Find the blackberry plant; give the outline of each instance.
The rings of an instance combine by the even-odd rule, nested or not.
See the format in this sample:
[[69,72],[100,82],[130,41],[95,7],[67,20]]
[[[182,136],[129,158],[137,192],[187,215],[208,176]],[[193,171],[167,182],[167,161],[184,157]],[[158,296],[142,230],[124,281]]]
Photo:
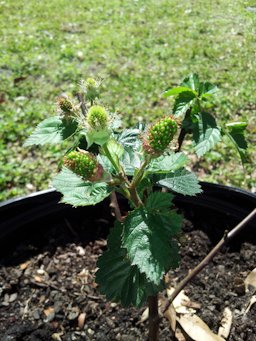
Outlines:
[[[125,308],[132,305],[139,307],[148,302],[149,308],[149,340],[158,340],[158,293],[165,288],[164,275],[172,268],[179,267],[179,250],[177,238],[181,230],[182,216],[174,207],[173,200],[175,193],[194,196],[202,191],[196,175],[186,168],[189,162],[187,155],[181,151],[184,139],[190,136],[193,142],[192,149],[200,157],[213,147],[226,135],[236,147],[243,161],[246,160],[245,122],[232,122],[223,127],[218,126],[212,113],[206,111],[217,87],[208,82],[200,82],[197,75],[189,75],[178,87],[166,90],[164,97],[175,96],[173,112],[166,115],[147,128],[140,124],[134,128],[120,129],[120,121],[115,114],[111,113],[99,103],[100,83],[90,78],[81,84],[81,91],[78,96],[80,102],[76,104],[65,96],[58,100],[59,115],[48,118],[41,122],[26,142],[25,146],[62,143],[67,140],[69,149],[63,159],[63,169],[53,180],[54,187],[63,194],[62,202],[75,206],[95,205],[109,196],[116,199],[115,193],[119,193],[127,199],[131,208],[126,216],[122,216],[119,206],[115,204],[116,221],[108,237],[108,248],[98,260],[96,278],[100,291],[110,300],[121,303]],[[87,144],[83,145],[85,137]]]

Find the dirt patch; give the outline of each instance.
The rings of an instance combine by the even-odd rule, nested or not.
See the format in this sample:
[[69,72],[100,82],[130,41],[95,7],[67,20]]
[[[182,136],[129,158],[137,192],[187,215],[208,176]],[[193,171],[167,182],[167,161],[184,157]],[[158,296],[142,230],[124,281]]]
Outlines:
[[[87,221],[80,225],[71,223],[66,220],[55,225],[51,228],[40,229],[32,236],[23,241],[1,260],[0,277],[0,341],[28,341],[51,340],[63,341],[84,340],[147,340],[147,321],[140,323],[141,315],[144,309],[124,309],[117,304],[108,302],[99,294],[94,279],[96,260],[106,247],[106,243],[103,238],[109,226],[108,221],[100,220],[93,222]],[[222,250],[205,270],[187,286],[185,291],[192,301],[200,303],[201,308],[196,312],[208,325],[213,331],[217,333],[224,308],[229,306],[234,317],[229,341],[256,340],[256,303],[245,316],[241,312],[249,301],[252,294],[239,291],[236,284],[239,279],[243,281],[246,276],[256,265],[256,246],[248,243],[243,243],[240,249],[230,251],[228,247]],[[212,247],[210,240],[204,232],[192,228],[190,224],[185,224],[181,242],[181,250],[182,262],[180,268],[170,274],[173,283],[177,283],[207,254]],[[160,340],[170,340],[170,334],[168,324],[165,320],[161,325]]]

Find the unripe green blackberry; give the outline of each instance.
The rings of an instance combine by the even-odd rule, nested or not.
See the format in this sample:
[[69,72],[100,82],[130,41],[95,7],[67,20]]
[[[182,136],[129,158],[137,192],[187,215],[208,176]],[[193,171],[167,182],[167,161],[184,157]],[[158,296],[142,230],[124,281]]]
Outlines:
[[103,169],[101,165],[97,162],[97,160],[94,155],[86,151],[71,151],[71,152],[67,154],[64,158],[64,165],[70,169],[75,173],[78,175],[80,175],[83,179],[91,181],[96,181],[100,179],[102,175],[103,171]]
[[177,130],[177,123],[173,117],[172,116],[168,116],[161,119],[156,123],[149,128],[146,136],[143,142],[143,147],[146,152],[153,155],[161,155],[169,145],[173,138]]
[[107,112],[104,107],[97,105],[93,105],[89,110],[87,114],[87,122],[90,128],[94,130],[103,130],[108,128],[109,118],[109,116]]

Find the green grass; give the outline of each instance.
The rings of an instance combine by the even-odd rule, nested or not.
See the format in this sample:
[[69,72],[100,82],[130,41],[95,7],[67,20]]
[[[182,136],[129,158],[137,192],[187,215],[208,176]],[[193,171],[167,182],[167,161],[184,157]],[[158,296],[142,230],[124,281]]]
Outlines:
[[0,103],[0,200],[20,195],[48,187],[52,175],[57,171],[57,160],[61,153],[61,147],[50,147],[25,149],[21,145],[38,122],[50,115],[54,115],[56,97],[64,92],[74,92],[80,79],[90,76],[101,76],[105,78],[103,99],[109,108],[117,110],[124,118],[127,125],[132,125],[139,118],[149,121],[160,115],[170,112],[171,103],[162,97],[163,90],[170,86],[178,84],[185,76],[192,72],[197,72],[202,80],[208,80],[218,85],[222,92],[216,100],[216,113],[221,123],[227,120],[249,120],[248,137],[251,147],[252,162],[243,169],[236,154],[229,146],[225,147],[218,146],[195,166],[201,179],[242,187],[248,189],[255,190],[255,135],[256,131],[255,96],[256,62],[255,54],[256,32],[256,13],[247,11],[245,7],[252,6],[253,2],[224,0],[215,1],[165,0],[137,0],[131,1],[111,0],[107,1],[101,0],[67,0],[35,1],[9,0],[0,2],[0,27],[2,34],[0,46]]

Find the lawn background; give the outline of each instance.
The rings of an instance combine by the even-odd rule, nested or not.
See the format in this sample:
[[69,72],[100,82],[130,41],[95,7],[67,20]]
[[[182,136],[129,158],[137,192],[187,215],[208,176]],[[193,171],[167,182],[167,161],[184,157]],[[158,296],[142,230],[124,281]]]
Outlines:
[[243,168],[239,163],[239,156],[229,145],[225,147],[218,145],[199,162],[193,157],[196,162],[195,169],[201,179],[236,186],[255,191],[256,173],[255,169],[256,115],[255,89],[256,69],[256,10],[253,6],[254,1],[243,1],[223,0],[216,1],[166,0],[150,1],[92,0],[63,0],[41,1],[6,0],[0,2],[0,26],[1,30],[0,55],[0,200],[6,199],[49,187],[51,176],[57,172],[57,159],[62,153],[61,147],[23,148],[22,144],[34,128],[42,119],[55,114],[57,96],[63,93],[74,93],[81,78],[98,76],[105,77],[103,99],[109,108],[117,110],[123,117],[126,125],[132,125],[140,118],[149,122],[163,114],[170,113],[171,103],[169,99],[163,99],[162,94],[167,87],[177,85],[184,77],[193,72],[198,73],[201,79],[217,84],[221,90],[215,101],[217,118],[221,122],[240,120],[248,120],[248,131],[247,135],[250,146],[251,162]]

